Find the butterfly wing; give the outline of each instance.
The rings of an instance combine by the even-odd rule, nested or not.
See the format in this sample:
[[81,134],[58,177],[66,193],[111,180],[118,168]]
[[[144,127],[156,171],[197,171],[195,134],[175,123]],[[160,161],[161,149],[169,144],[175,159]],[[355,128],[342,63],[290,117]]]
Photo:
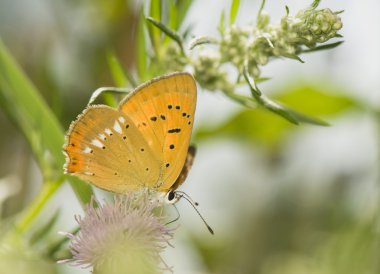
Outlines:
[[175,73],[155,79],[139,87],[122,101],[119,106],[119,110],[131,119],[141,132],[150,148],[153,153],[153,157],[159,161],[160,171],[159,181],[151,186],[160,191],[166,191],[170,190],[181,172],[184,165],[188,150],[193,125],[196,102],[196,85],[192,76],[187,73]]
[[151,151],[150,147],[133,121],[127,116],[115,109],[102,105],[87,107],[82,114],[78,116],[77,120],[73,122],[67,135],[64,150],[67,156],[65,170],[67,173],[71,173],[83,179],[91,182],[98,187],[110,191],[119,193],[123,193],[146,186],[149,186],[156,183],[160,173],[157,156]]

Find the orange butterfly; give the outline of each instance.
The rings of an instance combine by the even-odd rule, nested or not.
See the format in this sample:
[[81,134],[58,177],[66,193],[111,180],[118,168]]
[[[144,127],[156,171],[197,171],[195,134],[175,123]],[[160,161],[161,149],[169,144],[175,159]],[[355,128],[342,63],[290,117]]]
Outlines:
[[140,86],[122,100],[117,109],[104,105],[95,105],[87,107],[71,125],[66,137],[64,148],[66,156],[65,172],[73,174],[89,182],[102,189],[118,193],[125,193],[146,187],[157,191],[166,193],[166,200],[172,204],[180,198],[174,191],[185,180],[193,160],[195,149],[189,145],[193,125],[197,93],[196,84],[190,73],[178,72],[153,79]]

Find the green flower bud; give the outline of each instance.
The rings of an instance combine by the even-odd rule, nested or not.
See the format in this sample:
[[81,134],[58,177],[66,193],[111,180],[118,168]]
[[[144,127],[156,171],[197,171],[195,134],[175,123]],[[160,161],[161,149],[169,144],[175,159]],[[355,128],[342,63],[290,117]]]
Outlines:
[[265,11],[261,11],[261,12],[258,18],[257,24],[257,28],[262,29],[266,28],[269,24],[270,20],[270,18],[269,14]]
[[221,69],[221,58],[218,52],[207,49],[202,49],[199,53],[197,59],[193,62],[194,70],[194,75],[198,82],[202,86],[210,91],[219,90],[225,86],[227,82],[227,76],[226,72]]

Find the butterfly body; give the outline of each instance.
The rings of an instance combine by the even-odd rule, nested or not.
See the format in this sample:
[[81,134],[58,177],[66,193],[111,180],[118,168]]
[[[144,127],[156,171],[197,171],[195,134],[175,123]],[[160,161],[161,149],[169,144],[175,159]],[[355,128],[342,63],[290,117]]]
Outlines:
[[160,77],[140,86],[123,100],[117,109],[102,105],[95,105],[87,107],[71,125],[67,135],[64,150],[67,156],[65,167],[65,171],[90,182],[100,188],[117,193],[124,193],[142,188],[148,188],[163,192],[168,192],[178,187],[184,179],[177,180],[186,163],[193,124],[196,102],[196,83],[190,74],[181,72]]

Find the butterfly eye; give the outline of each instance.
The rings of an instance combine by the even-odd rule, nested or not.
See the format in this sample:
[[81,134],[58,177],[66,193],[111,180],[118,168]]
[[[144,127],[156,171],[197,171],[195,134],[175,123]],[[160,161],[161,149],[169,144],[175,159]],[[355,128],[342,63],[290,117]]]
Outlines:
[[167,194],[165,198],[165,202],[169,204],[173,204],[177,202],[179,200],[180,196],[176,194],[173,190],[170,190]]

